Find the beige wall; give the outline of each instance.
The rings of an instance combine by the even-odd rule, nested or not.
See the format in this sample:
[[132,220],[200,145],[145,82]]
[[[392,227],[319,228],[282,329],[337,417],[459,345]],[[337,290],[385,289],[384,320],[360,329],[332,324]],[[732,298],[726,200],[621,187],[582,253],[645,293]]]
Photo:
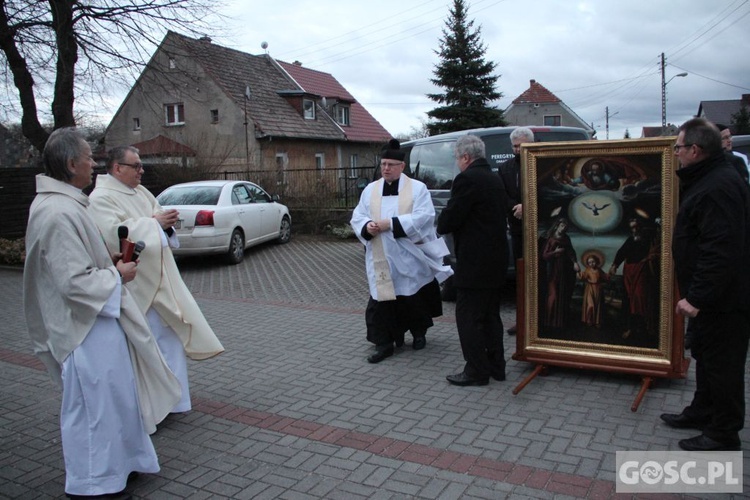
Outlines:
[[561,115],[561,126],[584,127],[585,125],[577,118],[561,105],[556,103],[549,103],[547,104],[514,104],[505,111],[505,118],[509,125],[527,126],[525,125],[540,126],[544,126],[544,116],[553,115]]

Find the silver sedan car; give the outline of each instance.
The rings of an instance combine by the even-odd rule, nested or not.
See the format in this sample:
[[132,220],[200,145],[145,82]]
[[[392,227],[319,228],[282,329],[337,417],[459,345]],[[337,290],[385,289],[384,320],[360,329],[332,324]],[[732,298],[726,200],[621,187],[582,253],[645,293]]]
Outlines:
[[278,196],[271,196],[256,184],[246,181],[227,181],[217,180],[190,182],[171,186],[158,195],[157,199],[164,209],[178,209],[180,216],[175,228],[181,246],[172,251],[178,256],[213,254],[225,254],[228,261],[233,264],[241,263],[246,248],[267,241],[274,240],[280,243],[287,243],[291,237],[291,217],[286,206],[278,202]]

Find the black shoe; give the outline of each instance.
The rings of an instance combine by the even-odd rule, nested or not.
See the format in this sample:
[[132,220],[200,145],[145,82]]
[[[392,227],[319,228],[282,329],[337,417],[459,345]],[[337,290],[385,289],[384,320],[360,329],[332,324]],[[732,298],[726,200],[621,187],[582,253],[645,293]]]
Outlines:
[[741,446],[739,442],[725,443],[727,442],[721,442],[704,435],[700,435],[692,438],[680,440],[678,444],[683,450],[690,451],[741,451]]
[[694,420],[688,417],[683,414],[671,414],[665,413],[660,415],[660,418],[669,426],[675,428],[690,428],[695,429],[702,430],[705,425],[705,422],[699,421]]
[[426,337],[424,336],[419,336],[421,337],[416,337],[414,338],[412,348],[415,350],[420,350],[425,348],[426,346]]
[[492,378],[497,381],[504,381],[506,380],[506,376],[503,372],[502,374],[496,374],[492,375]]
[[481,386],[488,385],[490,378],[476,379],[467,376],[465,372],[460,372],[460,373],[449,375],[445,378],[448,382],[454,385],[461,386]]
[[368,362],[373,364],[378,363],[391,356],[395,353],[393,347],[392,347],[381,350],[379,350],[375,353],[369,356],[367,359]]
[[404,343],[405,343],[404,338],[404,334],[403,333],[399,335],[398,335],[395,340],[395,346],[398,348],[403,347]]
[[506,331],[508,335],[515,335],[517,332],[517,325],[514,324],[513,326],[509,327]]

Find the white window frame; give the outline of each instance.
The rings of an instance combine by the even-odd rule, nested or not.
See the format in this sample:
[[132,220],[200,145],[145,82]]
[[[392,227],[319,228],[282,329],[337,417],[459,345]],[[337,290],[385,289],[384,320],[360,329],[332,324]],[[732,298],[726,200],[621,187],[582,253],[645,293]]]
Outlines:
[[358,158],[358,154],[354,153],[355,154],[350,154],[349,160],[350,170],[350,177],[352,178],[356,178],[357,176]]
[[325,154],[323,153],[316,153],[315,156],[315,162],[316,170],[323,170],[325,167]]
[[[166,126],[175,126],[184,125],[185,121],[184,107],[184,103],[172,103],[164,105],[165,117],[165,122]],[[180,122],[180,113],[182,115],[182,119]]]
[[168,64],[170,69],[176,69],[176,62],[174,58],[170,57],[169,60]]
[[277,185],[281,185],[286,184],[287,180],[288,155],[286,152],[277,152],[275,156],[276,161],[277,175]]
[[340,104],[336,106],[336,118],[337,122],[341,125],[350,126],[350,107],[345,105],[340,105]]
[[140,131],[141,129],[140,119],[138,117],[134,117],[136,118],[133,118],[133,131]]
[[303,117],[307,120],[313,120],[316,118],[315,113],[315,102],[311,99],[303,98]]
[[217,109],[211,109],[210,112],[210,122],[211,124],[215,124],[219,123],[219,110]]

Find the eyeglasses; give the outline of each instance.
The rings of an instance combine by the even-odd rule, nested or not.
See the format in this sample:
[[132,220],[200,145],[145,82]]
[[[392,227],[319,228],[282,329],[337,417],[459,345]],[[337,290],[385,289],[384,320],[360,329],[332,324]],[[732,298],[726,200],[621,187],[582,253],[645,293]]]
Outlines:
[[144,168],[143,163],[139,162],[134,164],[121,162],[116,162],[120,165],[128,166],[136,170],[136,171],[145,169]]
[[680,148],[688,148],[694,145],[695,144],[682,144],[684,145],[675,144],[673,147],[674,152],[677,153],[679,152]]

